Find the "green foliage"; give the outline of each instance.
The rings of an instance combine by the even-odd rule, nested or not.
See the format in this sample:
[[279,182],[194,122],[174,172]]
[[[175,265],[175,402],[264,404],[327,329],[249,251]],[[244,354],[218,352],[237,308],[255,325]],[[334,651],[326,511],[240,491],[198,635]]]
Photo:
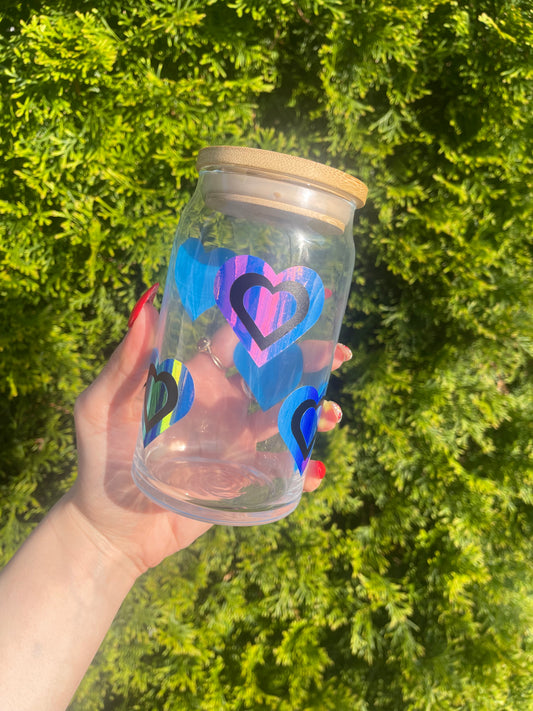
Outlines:
[[330,388],[345,410],[342,427],[318,444],[329,471],[323,486],[284,522],[252,529],[215,529],[191,548],[143,577],[125,603],[71,707],[86,711],[188,709],[452,711],[533,708],[532,509],[533,474],[531,117],[533,21],[529,0],[425,0],[177,1],[35,2],[0,10],[0,217],[0,352],[0,385],[2,389],[1,544],[5,558],[75,474],[70,412],[76,394],[93,376],[124,329],[126,314],[145,284],[163,277],[172,231],[195,182],[194,158],[201,145],[230,142],[304,154],[349,170],[368,183],[371,196],[356,225],[357,265],[343,336],[355,355]]
[[[204,39],[199,38],[204,16],[188,2],[177,6],[163,2],[156,15],[151,3],[138,4],[126,14],[118,4],[108,15],[93,8],[75,12],[65,3],[52,8],[44,5],[23,19],[4,11],[1,17],[0,60],[1,113],[0,122],[0,320],[4,326],[0,335],[0,381],[3,393],[1,412],[3,422],[19,419],[16,436],[6,439],[0,481],[27,477],[26,458],[16,453],[22,442],[36,443],[62,471],[65,457],[52,455],[58,436],[56,410],[70,412],[76,395],[93,376],[114,343],[122,336],[126,314],[145,284],[163,277],[164,262],[180,208],[187,202],[195,177],[195,159],[199,148],[207,143],[238,140],[252,120],[252,97],[270,88],[260,68],[266,54],[260,45],[228,48],[224,33],[214,21]],[[32,512],[35,503],[14,497],[8,504],[16,515]],[[239,81],[230,77],[239,71]]]

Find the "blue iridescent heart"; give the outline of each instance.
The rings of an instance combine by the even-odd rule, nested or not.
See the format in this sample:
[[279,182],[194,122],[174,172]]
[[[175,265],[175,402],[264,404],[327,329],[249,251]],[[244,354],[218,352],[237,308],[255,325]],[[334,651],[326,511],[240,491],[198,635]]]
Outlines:
[[321,395],[313,386],[303,386],[293,391],[282,404],[278,417],[278,423],[279,431],[292,456],[301,475],[304,471],[310,458],[316,436],[321,402]]
[[195,394],[193,379],[185,365],[177,360],[170,358],[158,364],[158,353],[155,349],[149,369],[147,382],[145,388],[145,395],[142,419],[143,443],[145,447],[157,437],[187,414],[192,406]]
[[299,346],[294,344],[266,363],[261,367],[257,366],[242,343],[238,343],[233,354],[235,366],[247,384],[262,410],[267,410],[285,398],[299,383],[302,376],[303,366],[303,355]]
[[230,258],[234,256],[234,252],[224,248],[216,248],[206,251],[199,239],[189,238],[178,249],[175,265],[174,276],[182,304],[190,317],[193,321],[210,308],[215,305],[215,300],[213,290],[216,274],[224,263]]

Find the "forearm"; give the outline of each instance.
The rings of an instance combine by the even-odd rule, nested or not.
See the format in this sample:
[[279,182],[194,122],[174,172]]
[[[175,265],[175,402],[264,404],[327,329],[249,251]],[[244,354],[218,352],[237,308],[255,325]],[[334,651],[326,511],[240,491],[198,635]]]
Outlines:
[[83,521],[70,501],[66,498],[61,500],[28,539],[0,575],[0,708],[4,711],[60,711],[66,707],[92,660],[124,598],[134,582],[137,571],[101,537],[95,535]]

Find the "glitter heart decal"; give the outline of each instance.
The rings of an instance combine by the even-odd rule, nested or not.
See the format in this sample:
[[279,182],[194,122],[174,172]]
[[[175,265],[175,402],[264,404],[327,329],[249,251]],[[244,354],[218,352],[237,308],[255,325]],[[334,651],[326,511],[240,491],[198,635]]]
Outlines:
[[294,391],[282,404],[278,417],[278,425],[280,434],[291,454],[301,475],[302,475],[309,460],[316,437],[318,420],[321,403],[321,396],[313,386],[303,386]]
[[214,296],[218,307],[241,341],[256,365],[260,367],[287,348],[313,326],[320,316],[324,302],[324,287],[318,274],[309,268],[301,266],[291,267],[277,274],[268,264],[258,257],[241,255],[227,260],[218,271],[214,284]]
[[188,413],[193,403],[194,397],[194,385],[192,377],[184,364],[177,360],[170,358],[158,364],[158,354],[155,350],[149,369],[146,386],[142,420],[143,442],[145,447],[169,427],[174,424]]
[[191,320],[195,320],[208,309],[215,305],[215,301],[213,293],[213,286],[216,275],[222,264],[228,259],[234,256],[234,252],[224,248],[216,248],[206,251],[199,239],[189,238],[179,247],[175,264],[174,277],[182,303]]

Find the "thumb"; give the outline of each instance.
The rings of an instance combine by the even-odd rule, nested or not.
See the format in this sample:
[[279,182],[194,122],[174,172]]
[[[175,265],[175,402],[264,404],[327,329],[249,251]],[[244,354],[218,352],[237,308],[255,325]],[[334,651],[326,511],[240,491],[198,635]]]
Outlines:
[[100,374],[84,393],[80,396],[78,406],[86,407],[93,403],[101,409],[106,409],[113,401],[119,391],[123,397],[133,396],[141,389],[146,379],[146,373],[154,346],[158,316],[158,311],[148,302],[142,309],[125,337],[116,349]]

